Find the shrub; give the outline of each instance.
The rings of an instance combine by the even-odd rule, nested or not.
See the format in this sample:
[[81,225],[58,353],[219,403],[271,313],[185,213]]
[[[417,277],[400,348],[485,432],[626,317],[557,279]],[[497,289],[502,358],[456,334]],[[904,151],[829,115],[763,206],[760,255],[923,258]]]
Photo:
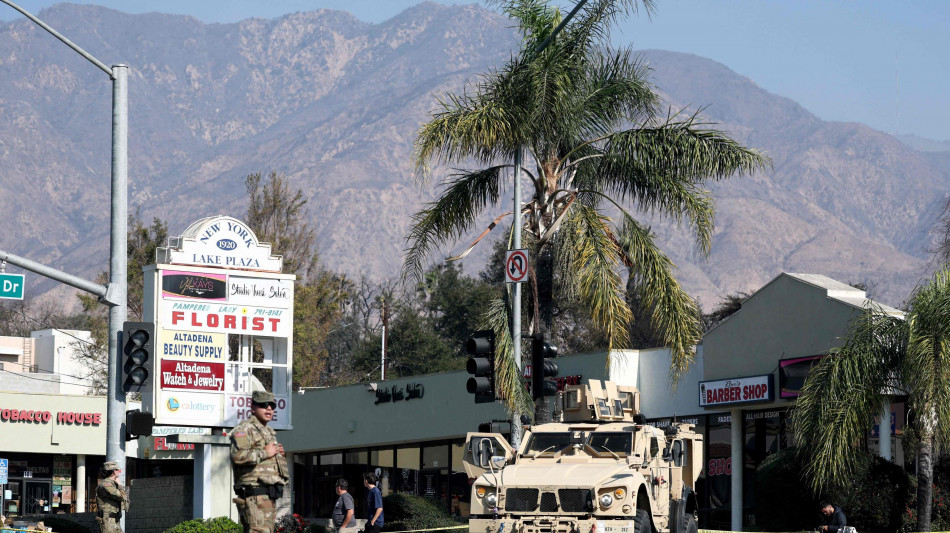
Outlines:
[[458,524],[447,510],[434,501],[418,496],[406,494],[392,494],[383,498],[383,505],[385,521],[382,531],[401,531],[456,526]]
[[89,528],[68,519],[53,515],[43,517],[44,526],[52,528],[57,533],[93,533]]
[[756,521],[757,526],[767,531],[811,530],[823,520],[818,511],[819,499],[829,499],[844,510],[849,524],[854,526],[860,531],[898,531],[904,526],[906,510],[913,494],[910,476],[899,466],[865,452],[855,451],[859,455],[858,466],[850,483],[820,495],[813,494],[808,488],[802,475],[804,465],[796,458],[796,448],[788,448],[770,456],[761,464],[756,473],[754,493]]
[[180,523],[172,528],[166,530],[164,533],[243,533],[243,528],[225,516],[205,520],[195,519]]
[[298,514],[286,514],[276,521],[275,526],[275,533],[305,533],[310,523]]
[[305,533],[327,533],[327,529],[324,525],[320,524],[311,524],[305,529]]

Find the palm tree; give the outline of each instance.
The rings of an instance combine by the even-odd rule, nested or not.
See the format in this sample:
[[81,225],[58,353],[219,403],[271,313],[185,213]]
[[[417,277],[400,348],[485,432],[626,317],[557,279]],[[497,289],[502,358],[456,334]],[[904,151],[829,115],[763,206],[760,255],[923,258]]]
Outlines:
[[[515,153],[525,149],[533,168],[523,167],[532,195],[517,215],[524,219],[522,240],[534,262],[528,298],[532,332],[551,331],[558,300],[579,300],[589,308],[594,323],[606,334],[608,349],[625,346],[631,313],[626,301],[621,269],[626,265],[647,309],[652,309],[652,322],[672,351],[674,377],[688,369],[701,331],[697,307],[674,277],[675,266],[657,246],[650,228],[635,219],[629,208],[667,216],[690,226],[703,253],[709,250],[715,208],[704,183],[764,167],[769,159],[715,130],[705,129],[696,115],[661,114],[659,97],[647,80],[649,69],[628,49],[615,50],[606,46],[610,25],[621,15],[653,7],[651,0],[590,0],[541,53],[535,51],[562,21],[562,13],[545,0],[507,0],[495,2],[516,22],[522,37],[522,50],[501,68],[482,75],[472,89],[440,99],[433,117],[418,131],[414,157],[420,179],[424,184],[431,176],[431,164],[474,163],[478,168],[458,171],[444,181],[440,196],[417,213],[409,234],[405,273],[418,275],[424,272],[430,253],[474,228],[478,215],[499,204],[502,186],[512,178]],[[502,357],[508,357],[497,377],[512,409],[526,398],[511,357],[506,305],[497,301],[490,320],[498,335]]]
[[807,465],[804,473],[815,493],[847,484],[855,465],[854,446],[866,437],[873,416],[880,414],[887,400],[883,393],[907,395],[911,414],[908,423],[918,437],[917,531],[930,531],[931,523],[933,466],[932,457],[935,443],[947,443],[950,436],[950,332],[950,265],[934,274],[932,280],[913,294],[906,315],[888,313],[877,307],[871,307],[852,321],[842,346],[816,366],[807,378],[797,403],[794,421],[799,451]]

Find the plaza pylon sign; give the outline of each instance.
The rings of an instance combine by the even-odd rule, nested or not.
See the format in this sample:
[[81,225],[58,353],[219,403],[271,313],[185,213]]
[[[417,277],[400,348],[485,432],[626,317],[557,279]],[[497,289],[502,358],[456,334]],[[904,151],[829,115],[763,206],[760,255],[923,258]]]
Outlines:
[[180,237],[170,237],[167,247],[157,249],[156,264],[145,267],[145,320],[155,322],[155,374],[152,386],[143,392],[143,405],[151,407],[158,425],[213,427],[232,427],[250,415],[251,395],[255,390],[266,390],[274,393],[278,406],[270,426],[276,429],[291,429],[291,402],[294,275],[282,273],[282,256],[272,254],[270,243],[261,243],[245,223],[229,216],[215,216],[193,222]]

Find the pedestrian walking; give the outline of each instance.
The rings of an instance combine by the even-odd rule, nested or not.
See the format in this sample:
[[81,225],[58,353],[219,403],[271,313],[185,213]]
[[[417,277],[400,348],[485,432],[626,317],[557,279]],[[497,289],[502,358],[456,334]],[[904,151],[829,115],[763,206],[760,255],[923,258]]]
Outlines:
[[383,504],[382,496],[380,491],[376,485],[378,481],[374,473],[364,473],[364,487],[368,489],[366,502],[367,514],[367,522],[364,531],[367,533],[380,533],[382,527],[384,523]]
[[277,442],[275,431],[266,425],[272,420],[277,405],[273,394],[265,391],[255,391],[252,395],[251,416],[240,423],[230,432],[232,465],[234,473],[236,496],[233,500],[237,507],[245,533],[273,533],[275,523],[276,501],[282,496],[284,487],[290,477],[283,446]]
[[120,523],[123,513],[129,507],[126,489],[117,481],[121,470],[115,461],[107,461],[103,466],[100,472],[101,480],[96,489],[96,501],[97,505],[96,520],[102,533],[122,533]]
[[354,508],[354,501],[351,494],[348,491],[348,481],[342,478],[337,480],[335,486],[335,490],[338,496],[338,500],[334,506],[332,513],[332,520],[336,528],[341,529],[355,527]]

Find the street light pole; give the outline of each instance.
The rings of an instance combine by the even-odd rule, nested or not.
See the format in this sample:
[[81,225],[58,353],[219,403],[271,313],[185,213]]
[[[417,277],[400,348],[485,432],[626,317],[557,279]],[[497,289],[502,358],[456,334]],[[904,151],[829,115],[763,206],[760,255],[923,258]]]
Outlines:
[[[517,250],[521,248],[522,227],[521,212],[522,208],[521,195],[521,173],[523,148],[519,147],[516,151],[514,157],[513,196],[513,210],[514,214],[512,248]],[[515,283],[513,288],[512,305],[511,335],[514,361],[520,376],[522,372],[521,343],[521,288],[520,283]],[[546,39],[532,51],[532,57],[536,56],[542,52],[584,5],[588,0],[579,0],[572,10]],[[512,445],[516,450],[520,447],[522,428],[520,414],[517,410],[512,413],[510,441]],[[539,370],[532,367],[532,373]]]
[[[106,460],[116,462],[123,466],[120,478],[124,485],[125,438],[123,429],[126,407],[126,397],[120,383],[118,333],[127,317],[127,163],[128,103],[127,90],[128,67],[120,63],[110,68],[36,17],[9,0],[0,0],[22,14],[108,74],[113,81],[111,191],[110,254],[110,280],[105,296],[96,290],[84,289],[100,296],[99,301],[109,307],[108,390]],[[47,268],[43,275],[60,280],[68,276]]]

